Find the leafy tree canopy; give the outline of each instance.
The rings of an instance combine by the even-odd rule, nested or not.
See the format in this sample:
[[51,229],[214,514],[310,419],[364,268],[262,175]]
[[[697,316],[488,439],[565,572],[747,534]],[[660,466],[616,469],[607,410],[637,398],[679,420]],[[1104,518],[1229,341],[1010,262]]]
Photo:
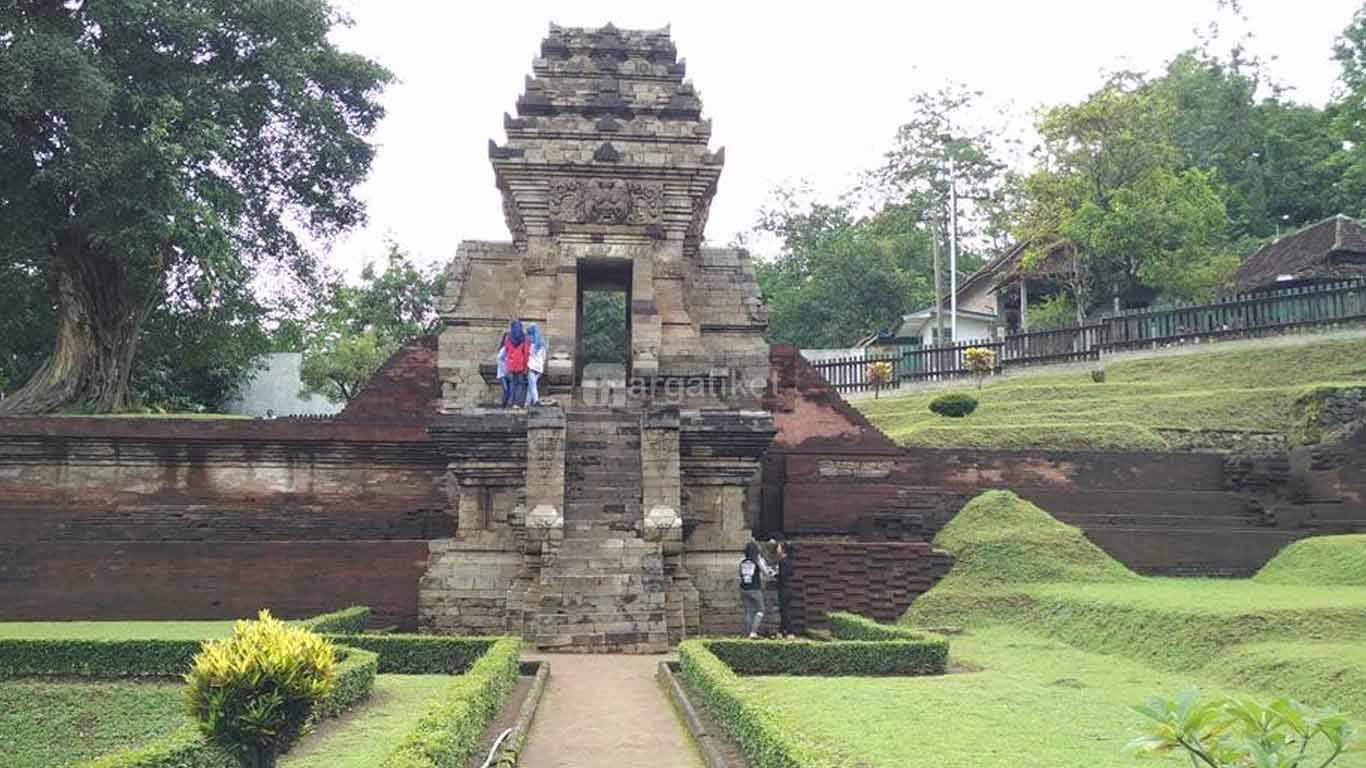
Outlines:
[[444,292],[445,278],[441,271],[420,269],[394,242],[389,244],[384,271],[378,272],[373,262],[365,266],[355,287],[338,278],[331,281],[324,299],[307,319],[284,322],[276,331],[277,347],[301,347],[305,353],[300,373],[307,393],[320,393],[333,402],[345,402],[353,398],[388,358],[407,340],[436,331],[438,321],[437,300]]
[[302,243],[303,232],[323,239],[362,220],[363,210],[352,190],[369,168],[374,148],[365,140],[383,114],[377,98],[390,75],[373,61],[338,50],[328,39],[329,30],[346,21],[324,0],[200,0],[189,3],[160,0],[107,0],[100,2],[23,2],[0,5],[0,249],[29,270],[54,309],[51,353],[24,387],[0,404],[0,412],[43,412],[76,404],[107,412],[127,407],[135,354],[149,318],[177,294],[191,293],[202,318],[240,319],[246,305],[244,285],[265,266],[286,277],[314,278],[314,259]]

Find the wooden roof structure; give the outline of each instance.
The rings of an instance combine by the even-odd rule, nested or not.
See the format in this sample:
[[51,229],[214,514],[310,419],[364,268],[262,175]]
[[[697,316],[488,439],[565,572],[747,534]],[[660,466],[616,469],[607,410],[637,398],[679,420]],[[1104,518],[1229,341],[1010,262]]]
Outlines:
[[1366,228],[1359,222],[1342,214],[1338,214],[1279,238],[1267,244],[1250,256],[1233,276],[1233,290],[1237,293],[1249,293],[1309,282],[1346,280],[1366,278]]

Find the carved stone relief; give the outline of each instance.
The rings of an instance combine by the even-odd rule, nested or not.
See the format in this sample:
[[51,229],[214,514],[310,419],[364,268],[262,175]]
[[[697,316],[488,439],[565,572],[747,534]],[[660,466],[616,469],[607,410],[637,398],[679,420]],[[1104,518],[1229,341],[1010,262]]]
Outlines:
[[570,179],[552,182],[549,189],[549,214],[551,221],[562,223],[634,225],[659,224],[662,220],[663,187],[661,183],[635,180],[592,178],[588,179]]

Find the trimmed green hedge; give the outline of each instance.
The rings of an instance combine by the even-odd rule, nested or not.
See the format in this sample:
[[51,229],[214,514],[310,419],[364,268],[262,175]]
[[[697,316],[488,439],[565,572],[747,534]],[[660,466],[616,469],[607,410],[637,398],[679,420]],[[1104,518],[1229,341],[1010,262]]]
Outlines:
[[378,669],[378,654],[365,650],[338,646],[337,651],[338,663],[335,673],[335,685],[330,694],[318,704],[314,714],[315,719],[328,718],[338,716],[369,696],[372,690]]
[[507,696],[516,685],[520,672],[521,639],[516,638],[489,639],[486,652],[447,688],[438,701],[424,715],[399,746],[381,763],[386,768],[462,768],[467,760],[480,746],[481,733],[497,715]]
[[939,636],[902,626],[883,624],[868,618],[848,612],[832,612],[827,615],[832,635],[838,640],[866,640],[870,641],[889,640],[904,640],[913,641],[942,639]]
[[370,608],[366,606],[353,606],[337,611],[323,614],[297,622],[308,629],[321,634],[350,634],[364,632],[369,624],[372,613]]
[[[744,751],[754,768],[835,768],[849,764],[827,746],[811,742],[784,723],[769,710],[750,701],[753,693],[740,677],[708,648],[711,642],[700,640],[687,640],[678,645],[681,676],[700,701]],[[769,645],[751,641],[755,645]]]
[[327,638],[340,645],[367,650],[379,654],[379,672],[403,674],[464,674],[501,638],[489,637],[456,637],[436,635],[402,634],[327,634]]
[[846,676],[911,676],[943,674],[947,666],[948,642],[944,638],[926,638],[918,640],[841,641],[831,642],[799,641],[767,641],[718,639],[702,641],[710,651],[739,675]]
[[196,640],[62,640],[0,639],[0,677],[27,676],[73,676],[103,678],[154,677],[173,677],[184,673],[202,644]]

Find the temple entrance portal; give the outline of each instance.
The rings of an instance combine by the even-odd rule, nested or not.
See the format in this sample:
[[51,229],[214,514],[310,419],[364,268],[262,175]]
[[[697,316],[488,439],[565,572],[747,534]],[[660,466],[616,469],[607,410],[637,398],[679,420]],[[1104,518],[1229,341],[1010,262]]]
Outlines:
[[621,381],[624,385],[631,363],[631,261],[595,262],[582,261],[578,266],[575,354],[576,365],[575,384],[580,386],[585,380]]

